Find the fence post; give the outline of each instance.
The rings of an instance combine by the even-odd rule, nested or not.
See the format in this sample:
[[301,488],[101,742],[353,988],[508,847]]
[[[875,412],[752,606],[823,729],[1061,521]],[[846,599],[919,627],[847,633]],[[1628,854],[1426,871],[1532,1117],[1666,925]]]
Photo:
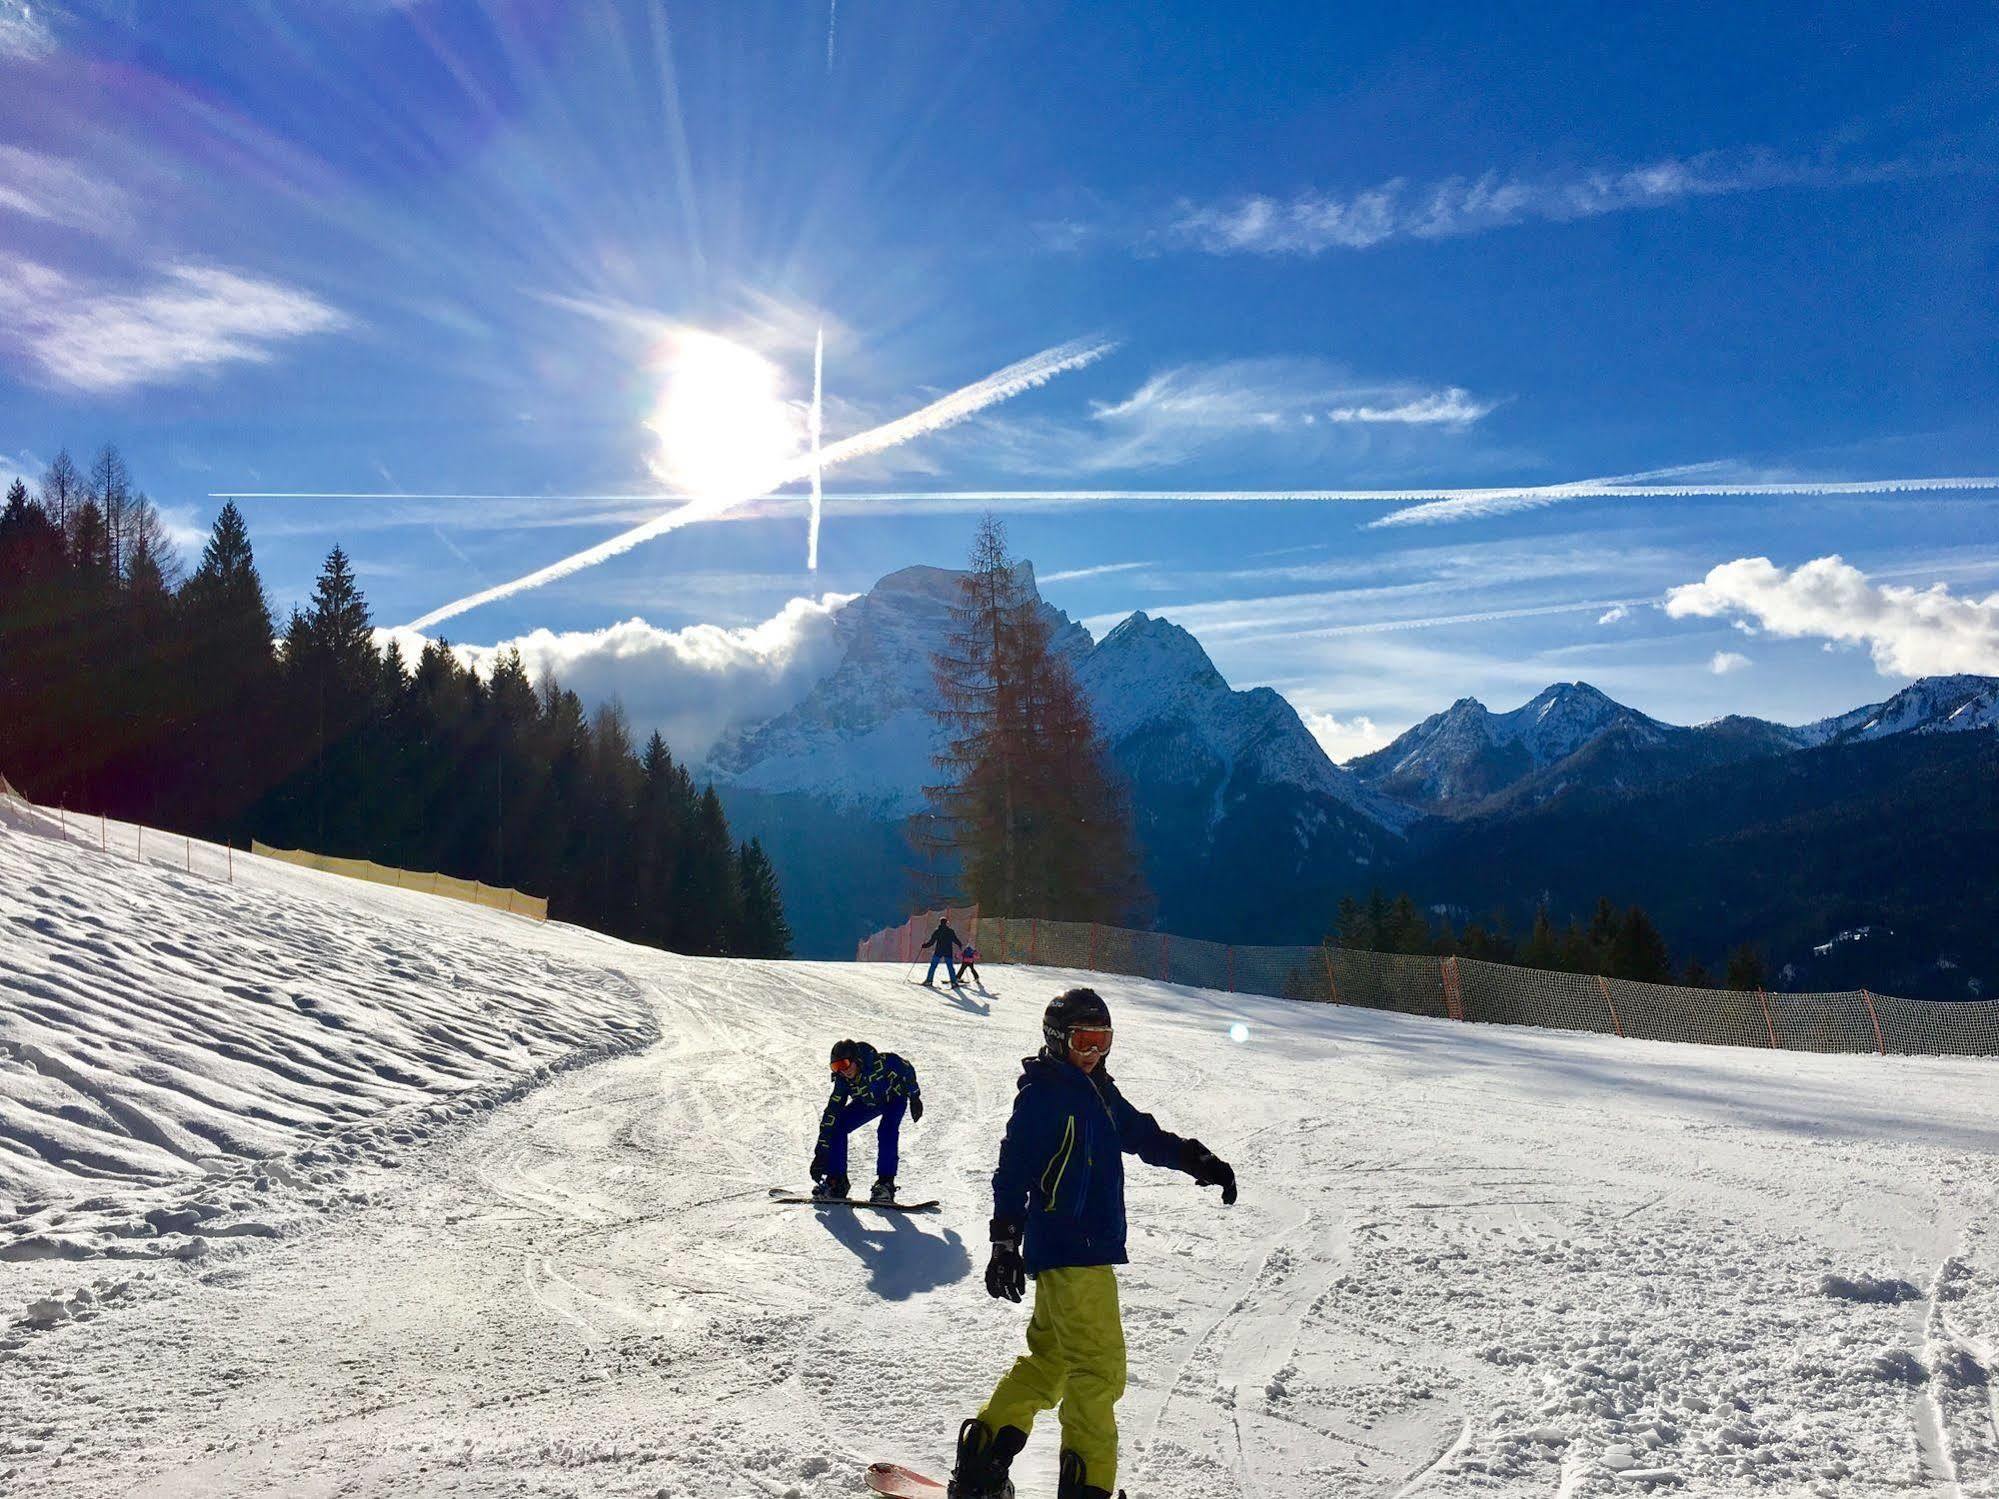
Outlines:
[[143,863],[143,840],[144,824],[136,824],[135,859]]
[[184,852],[186,871],[191,874],[192,870],[191,849],[191,839],[184,834]]
[[1164,983],[1168,980],[1170,969],[1170,938],[1168,934],[1161,932],[1160,937],[1160,963],[1159,980]]
[[66,806],[59,804],[59,820],[63,839],[66,843],[67,841]]
[[1874,1003],[1870,991],[1864,988],[1861,993],[1866,1004],[1877,1042],[1877,1054],[1885,1056],[1885,1046]]
[[1039,949],[1038,938],[1040,917],[1032,918],[1030,949],[1030,963],[1039,965]]
[[1090,937],[1088,969],[1093,972],[1097,970],[1097,960],[1099,929],[1099,924],[1093,921],[1090,925]]
[[1440,972],[1448,1018],[1461,1022],[1464,1018],[1456,956],[1451,956],[1440,961]]
[[100,851],[108,854],[108,819],[105,814],[100,813]]
[[1228,991],[1232,993],[1236,992],[1235,965],[1235,948],[1232,943],[1227,950],[1228,986]]
[[1770,1047],[1775,1050],[1780,1048],[1774,1028],[1774,1023],[1766,992],[1763,988],[1758,987],[1757,994],[1765,1015]]
[[233,835],[226,844],[226,857],[228,881],[233,885]]
[[1616,1033],[1621,1039],[1626,1035],[1607,984],[1607,979],[1600,973],[1597,977],[1598,987],[1611,1016]]
[[1331,1002],[1337,1005],[1341,1003],[1338,991],[1331,955],[1332,948],[1330,943],[1322,943],[1322,954],[1327,974]]

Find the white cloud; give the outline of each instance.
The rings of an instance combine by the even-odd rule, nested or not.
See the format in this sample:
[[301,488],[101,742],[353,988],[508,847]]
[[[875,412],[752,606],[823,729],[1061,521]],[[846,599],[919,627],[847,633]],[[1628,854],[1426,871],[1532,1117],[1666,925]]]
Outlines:
[[1068,581],[1074,581],[1146,568],[1155,565],[1149,561],[1123,561],[1048,573],[1039,576],[1038,581],[1043,585]]
[[1173,465],[1224,442],[1248,438],[1324,448],[1335,439],[1325,424],[1468,427],[1495,408],[1458,387],[1435,389],[1406,382],[1362,380],[1324,360],[1264,357],[1179,366],[1156,372],[1122,401],[1096,403],[1092,412],[1095,431],[1066,434],[1060,429],[1032,434],[1048,445],[1041,466],[1063,472],[1097,472]]
[[57,48],[57,42],[49,23],[51,12],[48,6],[28,3],[28,0],[0,0],[0,59],[41,60],[53,54]]
[[[544,629],[490,645],[454,646],[454,653],[484,676],[507,649],[518,648],[529,673],[537,682],[550,673],[591,706],[615,698],[621,701],[640,739],[657,727],[678,760],[698,764],[730,725],[769,718],[790,708],[838,662],[835,615],[854,595],[828,594],[819,599],[795,598],[770,619],[754,626],[732,628],[703,624],[667,631],[636,617],[597,631],[556,632]],[[429,637],[407,627],[376,632],[378,644],[396,640],[413,664]]]
[[1327,713],[1307,713],[1301,716],[1307,728],[1334,763],[1341,763],[1383,747],[1394,738],[1393,734],[1378,727],[1369,716],[1359,715],[1343,720]]
[[1344,196],[1309,190],[1284,200],[1256,194],[1223,204],[1184,203],[1159,238],[1214,254],[1315,255],[1331,250],[1362,250],[1395,240],[1429,240],[1465,236],[1531,221],[1568,222],[1622,212],[1663,207],[1686,199],[1741,193],[1799,184],[1838,184],[1914,174],[1924,169],[1899,163],[1855,169],[1784,160],[1762,150],[1741,153],[1713,152],[1628,167],[1527,177],[1490,172],[1420,184],[1398,177]]
[[93,179],[71,161],[18,147],[0,145],[0,209],[35,219],[100,234],[110,234],[129,227],[132,217],[128,196],[118,187]]
[[1495,409],[1496,403],[1475,400],[1463,388],[1451,387],[1443,391],[1413,396],[1389,406],[1366,405],[1337,408],[1328,413],[1330,421],[1346,423],[1466,426],[1481,419]]
[[1629,617],[1630,609],[1627,605],[1617,605],[1606,611],[1600,616],[1597,622],[1600,626],[1606,626],[1618,623]]
[[0,269],[0,311],[27,354],[56,382],[93,393],[169,381],[239,361],[268,362],[279,340],[335,330],[346,324],[342,315],[304,292],[214,266],[177,265],[141,292],[112,294],[85,287],[61,272],[31,262],[19,261]]
[[1750,658],[1740,653],[1716,651],[1709,661],[1709,670],[1716,675],[1725,675],[1747,668],[1752,664]]
[[1867,645],[1879,673],[1909,677],[1954,673],[1999,674],[1999,591],[1981,599],[1957,596],[1942,582],[1925,589],[1870,583],[1861,571],[1832,554],[1787,571],[1763,557],[1743,558],[1713,567],[1702,581],[1671,589],[1665,605],[1670,617],[1734,618],[1782,638],[1812,638]]

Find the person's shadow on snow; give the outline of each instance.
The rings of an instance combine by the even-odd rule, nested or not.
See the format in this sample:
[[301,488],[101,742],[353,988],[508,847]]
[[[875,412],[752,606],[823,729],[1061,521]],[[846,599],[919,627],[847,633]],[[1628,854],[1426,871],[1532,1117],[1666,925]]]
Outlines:
[[971,1257],[959,1235],[947,1228],[939,1237],[922,1232],[913,1216],[894,1212],[879,1213],[868,1209],[819,1209],[819,1218],[830,1234],[863,1261],[870,1273],[869,1290],[886,1300],[901,1300],[966,1278],[972,1270]]
[[[977,1016],[988,1016],[991,1012],[991,1003],[982,1003],[973,999],[960,988],[953,988],[946,991],[955,1006]],[[982,988],[980,994],[987,994]]]

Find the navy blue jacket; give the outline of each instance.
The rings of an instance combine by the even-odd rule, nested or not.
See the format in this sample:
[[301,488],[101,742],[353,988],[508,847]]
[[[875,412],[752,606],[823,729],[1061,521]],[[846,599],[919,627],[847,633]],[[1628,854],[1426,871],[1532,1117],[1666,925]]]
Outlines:
[[919,951],[936,946],[939,955],[948,959],[962,944],[962,940],[946,922],[942,920],[929,938],[919,945]]
[[1122,1154],[1134,1154],[1153,1165],[1180,1170],[1186,1142],[1126,1101],[1102,1063],[1090,1074],[1065,1059],[1055,1061],[1044,1053],[1024,1060],[1014,1106],[993,1178],[994,1218],[1024,1226],[1023,1257],[1028,1274],[1061,1267],[1127,1263]]
[[860,1042],[856,1071],[852,1079],[834,1073],[830,1096],[820,1125],[818,1145],[825,1148],[850,1111],[867,1110],[879,1112],[898,1099],[907,1100],[920,1097],[920,1089],[913,1064],[893,1053],[882,1053]]

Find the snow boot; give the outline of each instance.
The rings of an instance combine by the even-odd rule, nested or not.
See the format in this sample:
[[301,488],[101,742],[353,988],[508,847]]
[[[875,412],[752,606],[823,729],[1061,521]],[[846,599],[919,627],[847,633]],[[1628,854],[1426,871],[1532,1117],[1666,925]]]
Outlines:
[[828,1200],[843,1200],[848,1196],[850,1188],[849,1178],[843,1174],[823,1177],[813,1188],[811,1194],[815,1199]]
[[[1064,1449],[1061,1454],[1057,1499],[1111,1499],[1110,1492],[1103,1488],[1089,1485],[1086,1476],[1086,1466],[1081,1456],[1072,1450]],[[1120,1490],[1116,1499],[1125,1499],[1124,1491]]]
[[895,1179],[890,1176],[878,1176],[873,1184],[870,1194],[870,1202],[878,1204],[894,1203],[895,1198]]
[[1028,1435],[1016,1427],[1003,1427],[995,1434],[982,1422],[973,1417],[962,1424],[958,1441],[956,1461],[947,1489],[947,1499],[1013,1499],[1014,1490],[1008,1475],[1011,1462],[1025,1446]]

